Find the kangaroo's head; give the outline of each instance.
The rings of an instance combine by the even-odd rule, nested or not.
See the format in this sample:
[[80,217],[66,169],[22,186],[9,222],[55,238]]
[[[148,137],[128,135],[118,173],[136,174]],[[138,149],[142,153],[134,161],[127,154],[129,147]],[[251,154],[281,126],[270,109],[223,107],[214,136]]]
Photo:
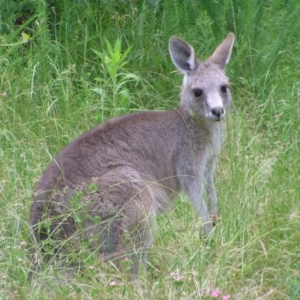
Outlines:
[[172,60],[176,67],[184,74],[184,78],[181,93],[181,106],[191,111],[199,117],[214,121],[219,121],[224,118],[226,111],[230,104],[231,98],[228,79],[225,74],[225,68],[229,61],[234,41],[234,33],[229,33],[225,40],[218,46],[210,58],[204,62],[200,62],[197,58],[193,47],[186,42],[176,37],[172,37],[169,42],[169,49]]

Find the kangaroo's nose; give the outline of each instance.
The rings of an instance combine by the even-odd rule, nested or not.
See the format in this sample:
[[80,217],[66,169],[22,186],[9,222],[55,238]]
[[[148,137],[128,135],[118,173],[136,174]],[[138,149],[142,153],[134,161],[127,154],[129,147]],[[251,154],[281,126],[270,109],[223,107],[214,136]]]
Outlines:
[[212,115],[213,115],[219,119],[220,119],[223,114],[224,114],[224,110],[223,107],[214,107],[216,108],[212,108],[211,111]]

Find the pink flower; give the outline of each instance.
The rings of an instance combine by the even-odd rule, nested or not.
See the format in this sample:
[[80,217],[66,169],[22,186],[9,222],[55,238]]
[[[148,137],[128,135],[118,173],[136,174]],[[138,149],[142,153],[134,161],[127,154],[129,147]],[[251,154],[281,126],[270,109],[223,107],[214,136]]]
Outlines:
[[174,272],[170,272],[172,273],[170,274],[172,278],[176,281],[180,281],[184,279],[184,276],[178,274]]
[[210,296],[212,297],[210,298],[218,298],[220,294],[220,290],[218,289],[214,289],[216,290],[213,290]]
[[4,91],[1,95],[1,96],[6,97],[7,97],[7,93],[5,92]]
[[112,281],[108,284],[111,286],[115,286],[116,285],[116,281]]
[[221,300],[229,300],[230,299],[230,295],[223,295]]

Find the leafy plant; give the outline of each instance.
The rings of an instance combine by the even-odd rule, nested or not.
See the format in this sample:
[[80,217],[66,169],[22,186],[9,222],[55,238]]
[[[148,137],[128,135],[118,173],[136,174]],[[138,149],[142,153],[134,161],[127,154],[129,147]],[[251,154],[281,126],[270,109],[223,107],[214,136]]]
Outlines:
[[128,55],[132,47],[127,48],[123,53],[121,41],[118,37],[113,46],[105,37],[105,43],[107,47],[107,50],[100,51],[93,49],[93,52],[102,60],[103,76],[95,78],[96,81],[100,83],[100,86],[92,88],[93,91],[101,95],[101,110],[107,111],[112,116],[121,114],[126,110],[128,103],[132,100],[132,96],[127,87],[130,82],[134,82],[136,84],[140,81],[140,77],[130,72],[126,71],[125,67],[128,63]]

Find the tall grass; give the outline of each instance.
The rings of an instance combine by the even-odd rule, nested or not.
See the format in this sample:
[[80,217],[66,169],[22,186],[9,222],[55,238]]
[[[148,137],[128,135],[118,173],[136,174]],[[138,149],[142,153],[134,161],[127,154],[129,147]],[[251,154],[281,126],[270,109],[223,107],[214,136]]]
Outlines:
[[[299,102],[300,84],[298,72],[300,43],[299,20],[300,4],[296,1],[182,1],[178,0],[162,1],[96,1],[0,1],[0,140],[0,205],[2,212],[0,223],[0,273],[1,299],[199,299],[211,299],[206,293],[218,288],[233,299],[288,299],[295,300],[300,298],[300,276],[299,239],[300,211]],[[228,139],[220,158],[216,181],[221,211],[221,219],[211,240],[207,244],[199,239],[199,219],[186,198],[179,199],[170,214],[160,216],[154,244],[149,254],[148,272],[134,285],[128,282],[126,275],[107,264],[87,260],[83,274],[70,277],[51,268],[41,271],[33,281],[26,281],[29,268],[28,218],[34,184],[54,155],[81,132],[92,127],[113,115],[111,99],[113,84],[96,79],[105,77],[107,66],[93,50],[108,52],[106,39],[112,46],[119,38],[124,52],[131,47],[127,57],[128,62],[122,70],[139,78],[139,82],[126,82],[126,88],[131,97],[120,109],[128,111],[148,109],[169,109],[177,106],[181,76],[177,75],[170,61],[167,46],[170,35],[178,35],[192,43],[202,58],[206,58],[229,31],[235,32],[237,39],[228,71],[232,84],[234,102],[228,121]],[[101,103],[101,94],[94,92],[97,88],[106,90],[107,102]],[[31,36],[31,40],[25,44],[21,39],[22,31]]]

